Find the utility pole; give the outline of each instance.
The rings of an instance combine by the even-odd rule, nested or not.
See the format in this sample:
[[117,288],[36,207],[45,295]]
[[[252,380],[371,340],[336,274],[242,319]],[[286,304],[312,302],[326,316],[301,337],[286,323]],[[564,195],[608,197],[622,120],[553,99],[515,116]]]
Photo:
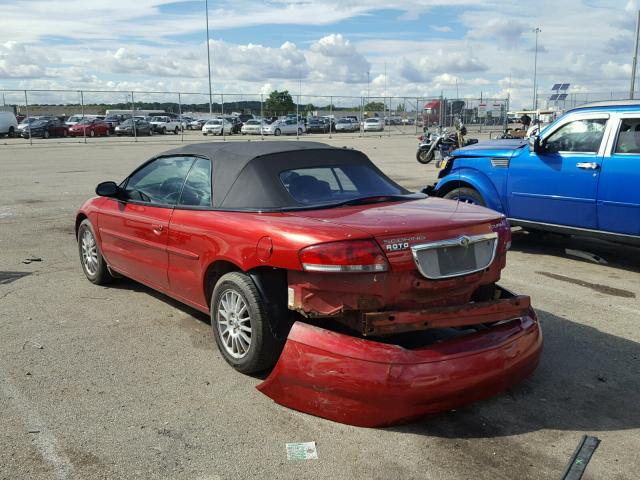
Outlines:
[[533,111],[537,110],[537,65],[538,43],[538,35],[542,30],[538,27],[534,28],[535,38],[535,42],[534,65],[534,74],[533,97]]
[[210,119],[213,115],[212,108],[212,95],[211,72],[210,47],[209,31],[208,12],[208,0],[205,0],[206,25],[207,43],[207,49],[208,71],[208,76],[209,98],[209,107]]
[[368,70],[367,73],[367,102],[369,102],[370,94],[370,70]]
[[632,63],[631,82],[629,99],[634,99],[635,81],[637,65],[637,59],[639,42],[640,34],[640,11],[639,9],[638,14],[636,29],[636,35],[634,51],[633,59]]

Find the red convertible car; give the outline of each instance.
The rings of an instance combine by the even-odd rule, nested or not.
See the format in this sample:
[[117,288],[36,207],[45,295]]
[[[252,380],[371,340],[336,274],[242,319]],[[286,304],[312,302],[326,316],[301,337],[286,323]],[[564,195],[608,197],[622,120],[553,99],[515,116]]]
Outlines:
[[527,377],[536,367],[542,348],[542,334],[528,296],[515,295],[497,285],[511,239],[509,225],[499,213],[477,206],[411,193],[388,178],[361,152],[312,142],[240,142],[190,145],[161,154],[143,164],[119,184],[104,181],[95,189],[98,196],[87,201],[77,213],[76,230],[82,267],[88,280],[100,285],[118,276],[127,276],[210,315],[214,338],[225,360],[240,372],[249,373],[273,369],[258,389],[282,405],[330,419],[359,426],[384,426],[451,409],[495,394]]

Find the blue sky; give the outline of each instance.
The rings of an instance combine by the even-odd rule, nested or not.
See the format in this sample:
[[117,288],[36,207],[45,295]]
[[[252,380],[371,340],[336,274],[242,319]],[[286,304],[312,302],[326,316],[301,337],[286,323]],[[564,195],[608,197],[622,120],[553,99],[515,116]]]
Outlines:
[[[276,89],[301,90],[306,95],[364,95],[425,96],[446,95],[511,97],[514,104],[525,106],[532,96],[534,27],[540,27],[538,67],[538,84],[543,91],[556,82],[570,82],[574,92],[623,92],[628,90],[637,1],[543,0],[523,5],[522,1],[436,0],[383,1],[327,0],[241,0],[222,2],[209,1],[213,86],[215,93],[261,94]],[[0,89],[41,88],[110,90],[207,92],[207,78],[204,1],[120,0],[99,3],[80,0],[23,0],[19,2],[2,2],[3,26],[0,36]]]

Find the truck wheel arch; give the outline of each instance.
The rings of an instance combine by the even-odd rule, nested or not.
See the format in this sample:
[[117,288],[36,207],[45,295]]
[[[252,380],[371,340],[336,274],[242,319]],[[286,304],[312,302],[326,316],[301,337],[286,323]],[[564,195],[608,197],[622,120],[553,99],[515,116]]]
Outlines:
[[486,207],[506,214],[505,209],[500,197],[495,187],[489,178],[479,171],[468,169],[455,170],[439,181],[435,189],[437,196],[442,197],[447,193],[458,187],[472,188],[477,191],[485,201]]

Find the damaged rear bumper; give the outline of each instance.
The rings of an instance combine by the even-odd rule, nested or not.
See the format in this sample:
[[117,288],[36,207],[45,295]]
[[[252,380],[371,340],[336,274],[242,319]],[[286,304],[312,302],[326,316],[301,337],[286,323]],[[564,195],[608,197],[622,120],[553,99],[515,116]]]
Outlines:
[[297,410],[342,423],[366,427],[377,427],[406,422],[425,415],[446,411],[496,394],[524,379],[536,368],[542,349],[542,334],[534,312],[530,307],[526,315],[477,332],[471,333],[416,349],[406,349],[400,346],[351,336],[297,322],[290,331],[284,350],[272,373],[257,388],[278,403]]

